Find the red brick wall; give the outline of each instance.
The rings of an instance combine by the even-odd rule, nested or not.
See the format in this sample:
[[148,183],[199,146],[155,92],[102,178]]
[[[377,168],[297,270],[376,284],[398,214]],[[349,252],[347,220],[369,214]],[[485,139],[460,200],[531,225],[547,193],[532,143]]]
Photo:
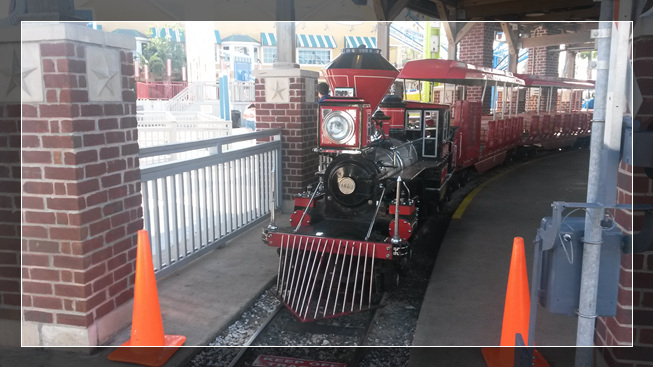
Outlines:
[[[558,48],[558,46],[551,46],[549,47],[541,47],[529,48],[529,53],[527,63],[527,74],[558,77],[559,56],[559,52],[547,52],[551,50]],[[551,35],[559,33],[559,30],[543,25],[531,31],[531,37]],[[540,111],[545,111],[548,104],[549,94],[549,88],[542,88],[542,95],[540,101]],[[528,102],[527,108],[530,112],[537,110],[537,103],[538,97],[535,95],[531,95],[527,98]],[[552,95],[552,112],[554,112],[557,104],[557,89],[554,89]]]
[[255,99],[257,118],[257,128],[282,128],[282,136],[283,200],[291,200],[298,193],[304,190],[307,185],[315,182],[315,174],[318,164],[318,155],[311,150],[317,146],[317,102],[306,102],[305,93],[305,85],[307,78],[303,77],[290,77],[290,103],[265,103],[265,82],[263,78],[257,78],[255,88]]
[[574,111],[580,110],[582,106],[582,90],[574,90],[573,93],[569,92],[570,96],[570,100],[563,101],[561,95],[558,99],[557,104],[557,111],[561,111],[568,112],[571,104],[573,112]]
[[87,45],[78,42],[41,43],[45,103],[23,104],[22,172],[23,210],[22,268],[24,317],[25,321],[87,327],[128,300],[133,296],[134,266],[136,250],[136,231],[142,227],[140,182],[132,56],[130,52],[120,51],[122,102],[90,102],[87,84],[85,51]]
[[[635,348],[605,348],[601,350],[603,356],[610,366],[650,366],[651,356],[653,356],[653,251],[643,253],[623,256],[619,290],[618,315],[613,318],[601,318],[597,321],[596,346],[628,344],[631,340],[630,325],[632,322],[632,342]],[[636,117],[641,122],[641,130],[653,131],[653,109],[648,101],[653,100],[653,85],[649,82],[653,76],[653,70],[649,67],[653,58],[653,36],[634,38],[634,70],[644,101]],[[618,197],[620,203],[653,204],[653,181],[647,177],[641,167],[631,167],[622,163],[619,170]],[[643,213],[637,212],[619,211],[616,215],[617,222],[626,233],[638,232],[642,227]],[[629,320],[631,308],[633,313],[633,320]],[[632,269],[629,263],[632,259]]]
[[[500,29],[499,23],[483,23],[481,22],[476,24],[462,40],[459,45],[459,61],[478,66],[492,67],[493,61],[493,44],[496,31]],[[483,89],[483,87],[467,87],[467,100],[474,101],[480,101]],[[490,112],[491,106],[491,88],[488,87],[485,94],[482,113],[486,114]]]

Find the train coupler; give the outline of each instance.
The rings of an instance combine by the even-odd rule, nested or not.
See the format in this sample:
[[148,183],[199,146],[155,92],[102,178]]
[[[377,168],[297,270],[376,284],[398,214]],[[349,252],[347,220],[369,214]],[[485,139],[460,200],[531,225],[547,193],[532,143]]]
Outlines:
[[410,254],[411,250],[409,244],[405,241],[398,244],[393,244],[392,247],[392,251],[393,257],[406,257]]

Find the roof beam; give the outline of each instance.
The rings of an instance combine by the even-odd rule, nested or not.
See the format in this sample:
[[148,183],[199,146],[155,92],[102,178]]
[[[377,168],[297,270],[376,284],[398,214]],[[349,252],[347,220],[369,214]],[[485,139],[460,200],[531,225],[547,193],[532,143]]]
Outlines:
[[501,26],[507,42],[509,49],[508,71],[515,73],[517,69],[518,51],[516,45],[516,41],[513,31],[512,33],[511,25],[507,22],[501,22]]
[[430,0],[436,4],[442,23],[448,42],[448,53],[447,60],[455,60],[456,56],[456,52],[457,44],[456,39],[457,27],[457,23],[450,22],[448,18],[448,13],[443,2],[439,0]]
[[469,32],[473,28],[477,21],[481,20],[483,19],[479,17],[475,17],[475,18],[470,19],[470,21],[465,24],[456,34],[455,38],[455,42],[458,43],[462,41],[462,40]]
[[567,9],[575,7],[580,7],[592,5],[592,1],[584,0],[549,0],[545,2],[535,1],[505,1],[499,4],[486,4],[475,6],[469,6],[465,8],[466,12],[466,16],[470,18],[478,16],[488,17],[497,16],[502,16],[508,14],[517,14],[533,12],[541,12],[546,10],[563,9]]
[[276,21],[295,21],[295,9],[294,0],[276,0]]
[[503,3],[511,1],[512,0],[459,0],[459,2],[461,2],[463,7],[469,7],[486,5],[491,4]]
[[373,0],[373,3],[372,3],[375,14],[377,21],[386,21],[386,17],[385,6],[383,5],[387,4],[387,1],[377,0]]
[[526,38],[521,38],[521,48],[544,47],[551,46],[555,46],[563,44],[575,44],[579,43],[592,42],[589,30],[585,30],[574,33],[569,33],[545,36]]
[[390,21],[396,18],[402,10],[406,7],[409,2],[409,0],[396,0],[394,3],[389,9],[386,14],[387,16],[386,20],[390,20]]
[[600,3],[596,3],[599,4],[590,8],[580,9],[565,11],[551,12],[542,16],[538,17],[520,17],[521,20],[528,21],[553,21],[557,20],[580,19],[598,19],[600,15]]

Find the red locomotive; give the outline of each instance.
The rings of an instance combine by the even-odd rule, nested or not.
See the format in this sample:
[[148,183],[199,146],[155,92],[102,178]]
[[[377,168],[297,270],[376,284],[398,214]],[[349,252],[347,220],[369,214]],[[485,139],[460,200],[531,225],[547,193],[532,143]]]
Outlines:
[[[396,283],[400,268],[406,265],[411,252],[412,235],[439,204],[445,201],[469,171],[483,172],[503,162],[509,154],[564,138],[557,146],[572,145],[576,139],[589,134],[588,124],[549,125],[539,124],[538,115],[520,116],[505,113],[505,102],[500,116],[487,117],[480,114],[483,101],[474,102],[465,100],[465,89],[454,88],[454,92],[464,97],[452,105],[411,102],[386,93],[397,78],[482,86],[526,86],[526,82],[509,73],[447,60],[420,60],[408,62],[400,72],[382,57],[379,49],[347,49],[322,71],[335,95],[319,104],[318,140],[316,150],[321,156],[317,174],[318,182],[296,197],[289,228],[269,228],[264,231],[264,241],[271,246],[279,247],[280,258],[277,283],[278,295],[287,308],[303,321],[332,317],[368,309],[377,303],[384,288]],[[538,87],[537,78],[531,77],[532,87]]]

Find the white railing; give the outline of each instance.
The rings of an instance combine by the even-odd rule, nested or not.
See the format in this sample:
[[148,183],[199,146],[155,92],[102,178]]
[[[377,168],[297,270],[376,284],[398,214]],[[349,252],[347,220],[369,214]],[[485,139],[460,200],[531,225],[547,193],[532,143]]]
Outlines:
[[[221,120],[214,116],[198,112],[189,112],[152,111],[137,113],[139,147],[143,148],[177,143],[192,142],[232,135],[232,126],[230,121]],[[188,151],[171,154],[164,154],[141,159],[140,164],[144,166],[160,163],[200,157],[210,154],[209,149]]]
[[[272,129],[239,135],[201,141],[140,149],[140,159],[206,149],[212,152],[202,157],[151,166],[141,168],[144,226],[150,234],[153,262],[157,275],[164,274],[207,250],[224,243],[238,233],[262,222],[269,217],[273,204],[279,208],[282,189],[281,184],[281,129]],[[271,187],[276,187],[273,197]]]
[[234,102],[254,102],[255,96],[255,82],[241,82],[231,81],[229,87],[230,99]]
[[219,100],[219,88],[217,82],[200,82],[187,85],[189,86],[168,101],[167,108],[168,110],[174,112],[182,112],[188,110],[189,107],[198,102],[215,101]]

